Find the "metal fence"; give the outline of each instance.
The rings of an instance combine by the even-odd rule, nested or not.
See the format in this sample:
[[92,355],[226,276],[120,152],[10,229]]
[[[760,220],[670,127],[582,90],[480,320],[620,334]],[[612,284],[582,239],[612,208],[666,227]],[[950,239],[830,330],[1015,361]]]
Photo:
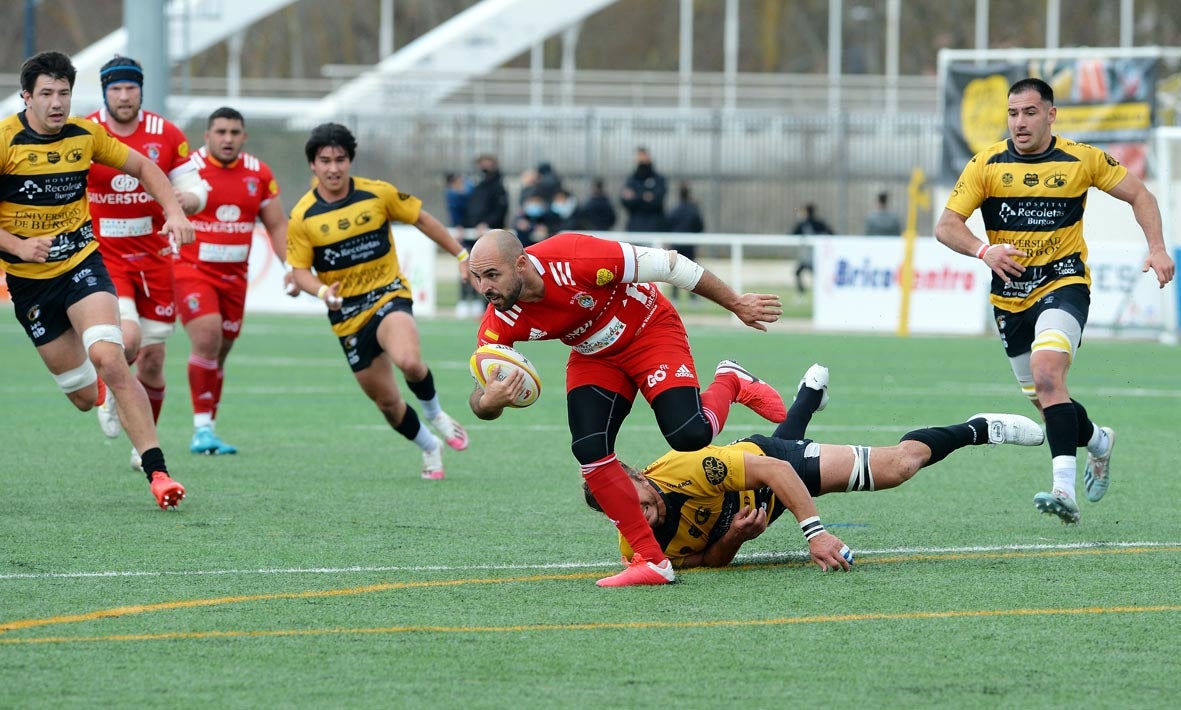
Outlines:
[[[439,109],[420,113],[398,113],[377,119],[343,116],[335,119],[353,128],[360,143],[356,174],[385,179],[422,198],[430,212],[444,218],[443,175],[448,172],[469,172],[478,153],[497,154],[514,205],[521,171],[547,160],[577,197],[584,198],[594,177],[603,177],[608,195],[616,197],[633,165],[635,147],[643,145],[651,151],[656,169],[668,178],[670,186],[669,210],[674,206],[677,183],[688,182],[702,209],[708,231],[783,234],[793,227],[796,207],[810,201],[838,233],[858,234],[878,192],[889,192],[897,212],[903,213],[907,184],[914,167],[933,175],[939,166],[940,130],[935,114],[828,114],[789,115],[767,111],[646,111],[622,109],[549,109],[544,112],[498,107],[492,108]],[[308,187],[309,171],[302,151],[309,127],[296,118],[285,122],[248,119],[249,149],[274,168],[289,207]],[[203,123],[184,126],[192,143],[199,144]]]

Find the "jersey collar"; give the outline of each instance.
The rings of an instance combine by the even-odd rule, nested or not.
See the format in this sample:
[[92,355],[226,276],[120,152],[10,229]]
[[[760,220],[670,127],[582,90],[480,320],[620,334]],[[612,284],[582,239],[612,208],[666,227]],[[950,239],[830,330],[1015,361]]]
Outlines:
[[223,163],[213,155],[204,146],[201,151],[205,160],[212,165],[219,168],[228,169],[236,167],[242,161],[242,152],[239,153],[238,157],[229,163]]
[[1024,162],[1033,162],[1042,159],[1056,151],[1057,135],[1052,135],[1051,140],[1046,150],[1035,154],[1025,154],[1018,152],[1011,138],[1007,142],[1007,149],[1010,154],[1019,161]]

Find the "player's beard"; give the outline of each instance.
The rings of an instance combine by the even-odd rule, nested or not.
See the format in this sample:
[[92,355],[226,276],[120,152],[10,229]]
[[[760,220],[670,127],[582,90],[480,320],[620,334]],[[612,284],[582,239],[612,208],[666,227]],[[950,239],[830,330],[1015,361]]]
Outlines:
[[495,309],[502,312],[510,310],[519,299],[523,289],[524,283],[522,279],[517,279],[510,288],[497,294],[491,294],[494,296],[499,295],[501,302],[499,305],[493,302],[489,298],[489,294],[485,293],[485,298],[491,303]]
[[117,123],[125,126],[135,121],[139,114],[140,107],[135,105],[122,105],[110,110],[110,117]]

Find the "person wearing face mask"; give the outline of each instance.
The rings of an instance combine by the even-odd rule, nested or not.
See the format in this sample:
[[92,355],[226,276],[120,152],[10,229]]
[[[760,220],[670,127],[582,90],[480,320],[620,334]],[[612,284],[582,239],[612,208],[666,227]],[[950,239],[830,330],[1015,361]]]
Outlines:
[[514,219],[515,231],[523,246],[542,241],[557,231],[558,216],[550,211],[549,205],[540,195],[532,194],[526,198],[522,205],[521,210]]
[[665,214],[665,202],[668,190],[666,177],[654,170],[650,153],[643,147],[638,147],[635,154],[636,168],[628,178],[620,194],[621,203],[628,213],[626,232],[662,232],[667,230],[667,222]]
[[556,192],[550,205],[550,210],[556,217],[556,231],[583,231],[591,228],[586,219],[577,199],[565,189],[561,189]]
[[[472,231],[459,241],[465,249],[470,250],[478,237],[488,230],[505,228],[508,214],[509,199],[496,156],[482,153],[475,162],[478,173],[467,197],[462,227]],[[483,313],[485,304],[467,282],[461,279],[459,301],[456,307],[456,315],[461,318],[472,317]]]

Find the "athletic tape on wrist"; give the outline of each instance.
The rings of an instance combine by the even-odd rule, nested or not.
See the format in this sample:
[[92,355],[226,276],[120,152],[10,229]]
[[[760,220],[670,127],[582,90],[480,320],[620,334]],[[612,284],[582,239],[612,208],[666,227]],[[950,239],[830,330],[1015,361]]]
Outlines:
[[822,525],[818,516],[812,516],[798,523],[806,539],[810,540],[820,534],[825,532],[824,526]]

